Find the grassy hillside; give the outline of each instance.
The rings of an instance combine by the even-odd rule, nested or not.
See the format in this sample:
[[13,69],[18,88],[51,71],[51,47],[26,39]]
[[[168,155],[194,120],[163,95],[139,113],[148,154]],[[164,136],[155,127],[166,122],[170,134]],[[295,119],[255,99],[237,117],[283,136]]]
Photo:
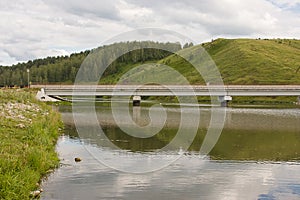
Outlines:
[[[235,39],[218,39],[214,41],[180,50],[180,53],[187,54],[191,51],[204,47],[216,64],[221,74],[225,84],[300,84],[300,40],[274,39],[275,40]],[[168,74],[166,68],[161,65],[162,64],[170,66],[186,77],[191,84],[204,84],[204,82],[194,68],[182,58],[176,55],[172,55],[152,64],[149,63],[128,73],[123,78],[122,82],[128,82],[128,76],[132,76],[129,82],[139,83],[143,81],[151,82],[151,80],[171,80],[169,82],[180,83],[179,79],[173,74]],[[106,77],[101,83],[116,83],[125,72],[143,63],[135,63],[121,66],[119,71]]]
[[210,43],[203,44],[203,46],[211,56],[220,70],[223,79],[226,84],[300,84],[300,40],[261,40],[239,39],[232,40],[224,39],[219,39]]

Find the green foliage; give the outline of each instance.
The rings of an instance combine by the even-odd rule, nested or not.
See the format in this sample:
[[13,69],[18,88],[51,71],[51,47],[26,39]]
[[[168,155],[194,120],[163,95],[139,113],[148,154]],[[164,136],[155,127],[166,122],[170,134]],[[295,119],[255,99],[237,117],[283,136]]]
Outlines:
[[[81,69],[80,73],[80,77],[77,77],[77,81],[84,82],[97,82],[101,74],[101,79],[99,82],[102,84],[113,84],[117,83],[120,78],[125,73],[139,65],[146,63],[153,62],[155,63],[159,60],[167,56],[171,55],[171,52],[176,52],[181,48],[180,44],[174,43],[158,43],[146,41],[147,42],[135,42],[119,43],[99,48],[93,51],[87,58],[84,62]],[[170,50],[170,52],[164,49]],[[103,72],[104,68],[106,70]]]
[[[97,48],[92,50],[60,57],[48,57],[43,59],[39,59],[25,63],[21,63],[11,66],[0,66],[0,86],[28,86],[27,73],[27,69],[30,69],[30,81],[34,84],[50,84],[57,83],[70,84],[74,82],[77,73],[81,65],[90,52],[96,53],[96,55],[92,55],[85,62],[92,67],[84,72],[85,76],[84,79],[93,81],[99,76],[99,65],[103,66],[110,65],[105,72],[103,77],[112,76],[116,79],[116,74],[119,74],[124,66],[130,66],[136,63],[142,63],[146,61],[159,60],[171,54],[171,53],[162,49],[170,49],[175,52],[181,49],[180,43],[161,43],[148,41],[142,42],[133,41],[135,42],[123,42]],[[97,60],[97,55],[101,53],[105,47],[104,56],[107,59],[115,55],[119,55],[121,51],[128,51],[128,53],[120,56],[113,62],[110,60]],[[112,83],[108,79],[104,83]],[[133,49],[138,48],[137,50],[129,51],[129,49]],[[96,62],[92,57],[92,56],[96,57]],[[146,48],[150,46],[154,47],[156,48]]]
[[30,81],[33,83],[37,83],[42,84],[58,82],[70,82],[68,83],[74,82],[77,71],[85,57],[88,55],[89,51],[74,54],[69,55],[71,56],[52,57],[48,57],[43,59],[38,59],[33,61],[29,61],[26,63],[20,63],[16,65],[4,67],[0,67],[0,86],[27,86],[28,84],[27,73],[27,69],[31,70],[30,71]]

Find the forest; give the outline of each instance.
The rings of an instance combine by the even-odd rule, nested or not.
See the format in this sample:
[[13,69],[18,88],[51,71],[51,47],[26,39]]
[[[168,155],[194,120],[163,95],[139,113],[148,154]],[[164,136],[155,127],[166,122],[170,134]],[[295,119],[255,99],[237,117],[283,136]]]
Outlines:
[[[134,41],[132,42],[122,42],[100,47],[90,50],[83,51],[79,53],[74,53],[68,56],[47,57],[47,58],[31,60],[25,63],[20,63],[10,66],[0,66],[0,87],[13,87],[17,86],[24,87],[28,86],[28,74],[27,69],[29,69],[30,80],[31,84],[70,84],[74,82],[77,73],[80,67],[89,54],[94,51],[100,51],[105,48],[105,52],[109,55],[116,54],[121,50],[127,52],[126,54],[120,56],[110,64],[110,65],[104,73],[103,76],[108,76],[116,72],[120,66],[141,63],[148,61],[158,61],[170,55],[174,52],[178,51],[182,48],[180,43],[163,43],[148,41],[138,42],[140,41]],[[86,76],[95,76],[95,71],[89,71]],[[193,44],[185,44],[184,47],[185,49]],[[146,48],[150,46],[156,48]],[[137,49],[131,51],[129,49]],[[167,49],[171,51],[163,50]]]

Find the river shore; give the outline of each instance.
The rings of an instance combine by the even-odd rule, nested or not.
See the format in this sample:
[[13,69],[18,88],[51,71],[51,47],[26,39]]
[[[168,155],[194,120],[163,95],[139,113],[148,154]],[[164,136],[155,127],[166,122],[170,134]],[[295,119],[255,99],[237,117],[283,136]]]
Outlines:
[[0,92],[0,199],[31,199],[33,192],[41,189],[40,186],[41,179],[47,175],[50,171],[59,165],[59,159],[55,149],[57,140],[63,127],[60,114],[48,105],[38,101],[35,98],[36,91],[25,89],[1,89]]

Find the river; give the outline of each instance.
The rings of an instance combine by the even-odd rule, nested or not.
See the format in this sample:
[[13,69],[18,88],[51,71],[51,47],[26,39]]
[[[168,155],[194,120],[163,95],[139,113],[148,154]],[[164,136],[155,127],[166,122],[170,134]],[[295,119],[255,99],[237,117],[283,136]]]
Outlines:
[[[57,148],[61,161],[61,165],[43,184],[44,191],[41,198],[46,200],[55,199],[126,199],[130,200],[147,199],[188,199],[258,199],[262,200],[285,199],[300,199],[300,109],[241,108],[227,108],[224,127],[218,141],[208,155],[202,156],[199,152],[207,131],[211,117],[211,107],[200,107],[200,122],[194,126],[194,122],[184,130],[188,136],[189,129],[196,129],[192,142],[189,138],[189,148],[181,150],[181,146],[177,149],[165,151],[155,151],[162,148],[175,138],[181,119],[181,113],[179,107],[169,106],[165,108],[167,119],[162,130],[158,134],[144,138],[138,138],[127,134],[117,125],[110,107],[105,105],[98,105],[96,109],[97,123],[93,122],[80,124],[80,120],[75,122],[78,127],[85,127],[86,132],[77,131],[74,122],[71,106],[59,106],[65,125],[65,134],[58,139]],[[131,113],[134,121],[144,127],[148,125],[151,116],[160,119],[160,114],[150,111],[148,107],[133,107]],[[195,119],[193,106],[186,106],[184,110],[191,122]],[[97,133],[99,125],[103,131],[104,138]],[[75,157],[79,157],[83,160],[79,162],[73,161]],[[126,128],[130,128],[125,120],[121,121]],[[152,130],[160,120],[154,120]],[[112,143],[118,149],[112,149],[108,142]],[[82,111],[86,110],[83,105]]]

